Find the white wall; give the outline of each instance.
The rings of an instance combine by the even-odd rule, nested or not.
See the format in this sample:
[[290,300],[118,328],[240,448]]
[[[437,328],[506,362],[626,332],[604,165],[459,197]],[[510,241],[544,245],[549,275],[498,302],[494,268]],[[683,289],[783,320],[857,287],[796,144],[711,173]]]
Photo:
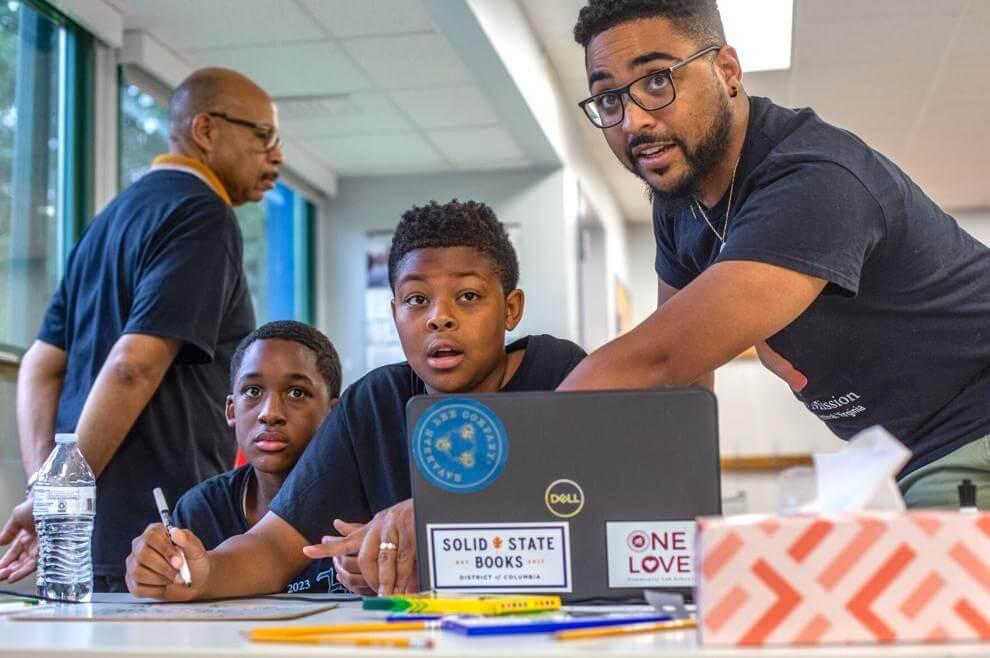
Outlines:
[[607,267],[605,231],[596,220],[580,226],[579,291],[580,329],[581,343],[589,352],[607,343],[614,336],[615,318],[607,313],[609,306],[609,297],[614,294]]
[[[575,109],[572,99],[563,93],[555,71],[517,3],[504,0],[464,0],[531,110],[534,117],[559,158],[576,179],[604,229],[608,295],[604,311],[610,319],[615,316],[615,297],[611,283],[615,278],[625,283],[629,274],[625,219],[597,164],[587,149],[577,122],[586,120]],[[610,337],[614,336],[614,323],[610,322]],[[432,0],[438,2],[455,4],[450,0]]]
[[342,359],[345,385],[364,375],[365,317],[366,236],[369,231],[394,229],[405,209],[434,200],[442,203],[451,199],[483,201],[491,206],[501,221],[521,226],[517,249],[520,262],[520,284],[526,294],[526,308],[517,334],[546,333],[577,340],[576,265],[576,183],[563,169],[549,170],[339,179],[338,195],[326,203],[320,219],[319,242],[319,324],[335,344]]

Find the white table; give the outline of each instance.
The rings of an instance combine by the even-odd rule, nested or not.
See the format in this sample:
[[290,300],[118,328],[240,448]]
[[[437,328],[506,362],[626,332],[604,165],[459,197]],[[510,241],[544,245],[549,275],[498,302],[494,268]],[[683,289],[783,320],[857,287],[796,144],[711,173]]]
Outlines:
[[[903,656],[945,657],[954,656],[990,656],[990,645],[869,646],[816,649],[701,649],[694,630],[565,642],[543,635],[524,635],[475,638],[439,631],[426,632],[437,643],[433,649],[392,649],[356,647],[314,647],[298,645],[250,643],[242,631],[261,625],[274,625],[261,622],[225,622],[15,621],[0,616],[0,656],[15,656],[19,658],[111,656],[129,658],[208,656],[212,658],[243,658],[253,656],[355,656],[366,658],[379,655],[464,657],[468,658],[548,656],[656,656],[666,658],[713,656],[779,657],[799,655],[812,657],[865,658]],[[341,623],[347,621],[368,621],[382,615],[361,611],[359,603],[342,603],[340,608],[297,620],[273,624],[298,625]]]

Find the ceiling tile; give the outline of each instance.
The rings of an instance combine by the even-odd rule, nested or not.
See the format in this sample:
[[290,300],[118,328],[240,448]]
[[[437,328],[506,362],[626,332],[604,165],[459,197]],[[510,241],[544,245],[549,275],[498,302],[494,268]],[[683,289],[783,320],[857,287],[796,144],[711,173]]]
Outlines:
[[200,48],[315,40],[327,36],[293,0],[108,0],[124,15],[126,29],[141,29],[153,34],[173,49]]
[[959,20],[953,17],[912,18],[895,15],[882,19],[839,22],[798,23],[795,29],[798,46],[794,49],[793,66],[803,76],[807,71],[823,67],[828,68],[841,64],[854,69],[874,71],[878,68],[883,70],[896,66],[907,69],[911,66],[937,63]]
[[866,19],[887,19],[891,17],[914,17],[922,18],[942,16],[959,16],[966,4],[966,0],[798,0],[797,4],[797,14],[802,21],[821,22],[839,22],[848,23]]
[[959,32],[953,44],[952,55],[957,56],[969,56],[975,58],[981,58],[985,62],[990,52],[990,43],[988,43],[987,35],[990,31],[990,3],[985,0],[976,0],[970,5],[970,9],[965,16],[959,27]]
[[508,132],[501,128],[485,128],[481,129],[465,129],[434,131],[428,133],[429,139],[450,162],[457,166],[472,166],[487,162],[518,161],[524,159],[524,155]]
[[362,175],[372,173],[392,173],[419,170],[426,168],[434,170],[450,168],[438,152],[426,139],[415,133],[404,134],[351,136],[326,138],[315,138],[307,141],[313,151],[330,162],[339,175]]
[[342,42],[344,47],[353,58],[377,83],[389,90],[415,88],[427,85],[449,85],[471,82],[470,75],[447,43],[441,36],[432,33],[393,37],[359,38]]
[[298,0],[307,11],[332,35],[339,38],[396,34],[431,31],[434,29],[431,19],[418,0]]
[[[953,103],[981,99],[986,101],[985,106],[990,111],[990,85],[987,81],[988,73],[987,59],[983,57],[976,58],[968,57],[952,57],[946,60],[945,64],[941,69],[934,88],[935,99],[939,104],[949,101]],[[990,47],[987,47],[987,55],[990,55]]]
[[424,89],[414,89],[391,92],[390,96],[397,106],[409,116],[420,127],[428,129],[491,125],[499,122],[488,101],[473,84],[454,87],[436,87]]
[[285,133],[303,137],[341,136],[408,132],[412,131],[412,125],[385,94],[371,93],[357,93],[346,96],[343,100],[341,108],[332,114],[294,118],[283,113],[281,117],[282,128]]
[[194,50],[188,51],[190,59],[201,65],[226,66],[242,72],[254,80],[273,96],[317,95],[349,92],[368,88],[370,83],[345,52],[329,41],[303,44],[281,44],[249,47]]

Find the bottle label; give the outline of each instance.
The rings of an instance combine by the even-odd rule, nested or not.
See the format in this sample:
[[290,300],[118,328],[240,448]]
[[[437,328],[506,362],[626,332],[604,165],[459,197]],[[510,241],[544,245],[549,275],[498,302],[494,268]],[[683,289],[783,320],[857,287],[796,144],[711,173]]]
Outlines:
[[34,488],[33,514],[35,517],[51,515],[66,515],[79,516],[84,515],[95,516],[95,507],[96,487],[59,487],[43,486]]

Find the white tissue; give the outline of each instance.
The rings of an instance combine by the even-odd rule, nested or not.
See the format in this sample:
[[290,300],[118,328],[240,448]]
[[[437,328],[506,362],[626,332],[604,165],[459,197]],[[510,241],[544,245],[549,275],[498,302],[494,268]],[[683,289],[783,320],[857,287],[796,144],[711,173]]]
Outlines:
[[852,512],[866,510],[880,510],[903,511],[905,506],[895,479],[897,474],[911,457],[911,451],[880,426],[875,426],[857,433],[843,449],[835,453],[818,453],[814,455],[816,487],[816,497],[799,508],[802,513]]

